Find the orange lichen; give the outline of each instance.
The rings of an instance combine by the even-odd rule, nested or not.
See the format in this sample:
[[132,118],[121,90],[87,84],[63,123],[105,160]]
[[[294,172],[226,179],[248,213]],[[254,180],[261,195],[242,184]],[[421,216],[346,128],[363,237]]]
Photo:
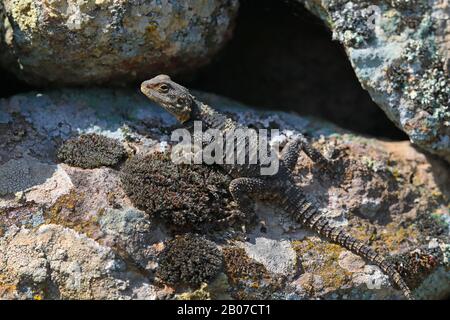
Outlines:
[[419,234],[414,225],[409,225],[411,226],[405,227],[399,226],[399,223],[391,222],[385,226],[384,230],[380,233],[379,237],[379,241],[391,252],[399,249],[400,245],[406,241],[413,239],[418,239]]
[[[88,236],[93,237],[95,230],[99,230],[98,223],[98,216],[87,216],[83,211],[81,205],[83,200],[84,194],[75,192],[73,190],[67,194],[60,196],[57,200],[48,210],[44,212],[44,216],[46,223],[58,224],[76,231],[84,233]],[[102,209],[99,209],[98,215],[102,214]]]
[[5,299],[12,298],[17,290],[17,288],[15,284],[3,274],[0,274],[0,299]]

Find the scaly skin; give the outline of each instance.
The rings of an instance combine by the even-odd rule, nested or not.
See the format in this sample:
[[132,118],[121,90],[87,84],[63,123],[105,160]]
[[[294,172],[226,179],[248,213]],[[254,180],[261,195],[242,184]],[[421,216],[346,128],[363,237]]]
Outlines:
[[[310,145],[304,137],[300,136],[299,138],[288,143],[282,151],[278,171],[275,175],[267,176],[261,176],[261,164],[218,164],[235,179],[230,183],[229,189],[241,211],[248,215],[254,215],[254,207],[251,200],[260,199],[268,199],[279,206],[301,224],[315,231],[320,235],[362,257],[369,262],[379,266],[402,291],[407,299],[412,299],[411,292],[394,266],[383,257],[361,241],[356,239],[347,233],[344,229],[332,226],[329,219],[317,210],[306,198],[302,191],[295,183],[291,172],[295,166],[301,150],[305,152],[316,164],[326,167],[328,161],[316,150]],[[141,91],[150,99],[163,107],[174,116],[190,130],[193,126],[193,121],[201,121],[204,129],[218,129],[224,137],[231,130],[244,127],[199,101],[184,87],[174,82],[167,75],[161,75],[141,83]],[[248,145],[247,141],[243,142],[248,149],[239,149],[239,140],[234,150],[254,150],[257,146]]]

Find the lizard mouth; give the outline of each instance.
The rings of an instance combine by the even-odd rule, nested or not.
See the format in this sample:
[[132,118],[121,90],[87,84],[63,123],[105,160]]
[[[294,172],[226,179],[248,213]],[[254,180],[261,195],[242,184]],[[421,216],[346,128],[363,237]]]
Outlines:
[[171,111],[169,107],[167,107],[167,101],[165,101],[164,97],[159,94],[158,92],[153,89],[148,87],[144,82],[141,86],[141,92],[148,98],[153,102],[161,106],[170,111]]
[[147,97],[153,101],[157,102],[157,97],[151,88],[149,88],[145,82],[141,84],[141,88],[140,88],[142,93],[147,96]]

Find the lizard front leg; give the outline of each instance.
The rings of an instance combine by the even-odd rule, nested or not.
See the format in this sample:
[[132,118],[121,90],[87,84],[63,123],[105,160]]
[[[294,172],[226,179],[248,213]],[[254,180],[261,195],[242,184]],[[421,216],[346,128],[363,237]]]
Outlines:
[[255,216],[254,201],[256,199],[262,198],[263,194],[271,190],[272,190],[272,185],[265,180],[258,178],[250,178],[243,177],[232,180],[229,186],[229,190],[231,194],[236,202],[240,211],[246,215],[246,217],[251,219]]
[[288,169],[293,170],[300,156],[300,152],[301,150],[315,163],[325,168],[329,165],[329,162],[318,150],[311,146],[311,145],[303,135],[300,135],[293,140],[287,143],[283,149],[281,155],[281,159],[285,165]]

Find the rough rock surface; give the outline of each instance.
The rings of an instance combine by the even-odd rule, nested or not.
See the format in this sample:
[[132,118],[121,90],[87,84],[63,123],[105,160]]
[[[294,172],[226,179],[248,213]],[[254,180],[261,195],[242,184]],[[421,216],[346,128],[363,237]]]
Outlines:
[[87,1],[71,0],[67,1],[57,0],[46,1],[24,0],[2,0],[0,4],[0,52],[2,64],[21,78],[35,85],[53,84],[86,85],[94,83],[124,83],[144,78],[151,74],[164,72],[173,74],[193,69],[207,62],[214,54],[230,37],[234,19],[238,8],[238,0],[200,0],[190,1],[166,0],[161,1],[151,0],[91,0]]
[[[87,90],[66,90],[18,95],[0,102],[0,298],[62,298],[149,299],[174,297],[179,299],[212,298],[349,299],[402,298],[401,293],[393,288],[379,269],[338,246],[329,243],[295,223],[281,211],[267,203],[257,203],[257,222],[247,223],[245,234],[240,222],[207,232],[202,235],[217,245],[223,256],[223,266],[215,278],[198,286],[160,285],[155,276],[159,267],[158,261],[168,241],[175,238],[177,232],[167,229],[161,218],[138,210],[126,195],[120,180],[120,168],[103,167],[92,169],[83,169],[56,162],[56,149],[66,140],[81,133],[95,133],[116,139],[127,149],[140,154],[171,149],[170,134],[176,123],[172,117],[140,95],[128,91],[91,89]],[[235,102],[215,96],[198,93],[204,101],[228,111],[244,123],[259,128],[281,128],[277,141],[283,142],[297,131],[308,133],[322,152],[337,161],[336,170],[331,174],[322,173],[305,157],[300,158],[296,174],[298,182],[319,208],[328,210],[336,224],[346,226],[351,233],[395,259],[398,253],[402,270],[415,286],[414,294],[421,298],[443,298],[450,294],[449,247],[449,169],[445,162],[423,154],[406,142],[389,142],[357,136],[323,122],[280,112],[257,112]]]
[[61,299],[132,299],[154,299],[156,295],[156,290],[142,274],[128,269],[127,265],[108,247],[101,246],[93,240],[72,230],[53,224],[46,224],[34,229],[26,229],[10,228],[6,234],[0,239],[0,268],[1,272],[0,285],[2,298],[37,299],[49,297]]
[[385,0],[376,2],[363,0],[354,1],[334,0],[295,0],[305,4],[307,8],[320,17],[332,30],[334,39],[342,43],[352,64],[356,74],[364,88],[369,92],[372,98],[398,127],[407,133],[412,142],[430,152],[438,155],[450,162],[450,90],[449,41],[450,27],[448,23],[450,10],[448,0]]

